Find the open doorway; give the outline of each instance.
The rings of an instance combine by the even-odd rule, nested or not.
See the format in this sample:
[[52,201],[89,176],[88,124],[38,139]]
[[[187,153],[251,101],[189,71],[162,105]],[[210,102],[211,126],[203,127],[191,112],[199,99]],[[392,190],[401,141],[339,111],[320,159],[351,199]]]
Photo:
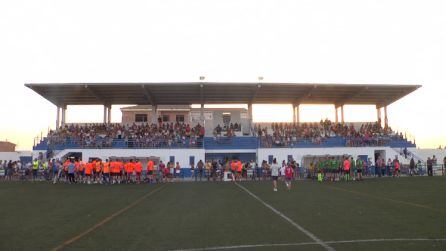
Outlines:
[[227,112],[224,112],[222,115],[223,123],[226,128],[229,128],[229,126],[231,122],[231,113]]

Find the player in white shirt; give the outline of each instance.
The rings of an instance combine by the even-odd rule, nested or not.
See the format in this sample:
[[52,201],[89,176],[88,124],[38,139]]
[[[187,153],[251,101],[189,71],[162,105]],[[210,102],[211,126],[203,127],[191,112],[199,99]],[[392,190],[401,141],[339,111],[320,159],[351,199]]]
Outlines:
[[279,176],[279,172],[280,168],[278,164],[277,165],[277,161],[274,157],[271,167],[271,175],[273,182],[273,191],[277,191],[277,181]]

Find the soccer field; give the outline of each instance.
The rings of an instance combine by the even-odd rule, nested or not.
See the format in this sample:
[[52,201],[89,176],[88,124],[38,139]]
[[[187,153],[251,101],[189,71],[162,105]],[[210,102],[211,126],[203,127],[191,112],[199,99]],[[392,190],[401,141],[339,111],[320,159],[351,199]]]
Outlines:
[[271,182],[243,182],[239,183],[207,182],[189,182],[154,185],[71,185],[65,184],[0,182],[0,250],[49,250],[53,249],[70,250],[176,250],[180,249],[209,250],[354,250],[446,250],[446,177],[409,177],[396,179],[372,179],[361,182],[337,183],[318,183],[311,181],[296,181],[291,191],[286,191],[284,183],[279,183],[279,192],[272,192]]

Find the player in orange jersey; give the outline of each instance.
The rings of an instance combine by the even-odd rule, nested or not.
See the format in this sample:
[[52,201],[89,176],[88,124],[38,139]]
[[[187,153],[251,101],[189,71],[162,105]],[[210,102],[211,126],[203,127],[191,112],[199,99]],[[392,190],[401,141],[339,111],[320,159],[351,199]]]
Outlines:
[[86,182],[89,184],[91,184],[92,180],[92,176],[94,167],[94,164],[92,162],[88,162],[90,163],[87,163],[85,168]]
[[154,166],[154,162],[153,160],[149,160],[147,164],[147,171],[146,175],[149,183],[152,183],[153,182]]
[[110,184],[110,174],[111,172],[110,163],[107,158],[103,164],[103,168],[102,172],[103,178],[103,183],[106,184]]
[[139,185],[141,182],[141,177],[142,169],[142,165],[140,161],[141,160],[136,160],[136,163],[134,163],[134,168],[136,175],[136,181]]
[[97,183],[102,183],[102,161],[103,160],[99,159],[94,163],[94,182]]

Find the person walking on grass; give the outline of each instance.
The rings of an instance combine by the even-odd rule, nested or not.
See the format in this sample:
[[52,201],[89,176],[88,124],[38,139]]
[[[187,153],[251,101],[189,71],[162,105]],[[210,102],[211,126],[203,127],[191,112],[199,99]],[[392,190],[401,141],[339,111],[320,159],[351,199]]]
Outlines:
[[153,174],[154,176],[154,162],[153,160],[149,160],[147,164],[147,169],[146,174],[148,181],[148,183],[153,183],[154,181],[155,180]]
[[[198,164],[197,162],[197,167],[199,179],[200,182],[202,180],[203,172],[204,164],[202,160],[199,160]],[[197,181],[197,178],[196,179]]]
[[236,181],[242,181],[242,175],[243,169],[243,165],[241,161],[237,159],[236,164]]
[[271,175],[273,182],[273,191],[275,192],[279,191],[277,189],[277,182],[279,175],[279,170],[280,168],[278,164],[277,165],[277,161],[274,157],[273,162],[270,168],[271,168]]
[[[446,155],[443,159],[442,176],[443,175],[445,175],[446,161]],[[445,148],[446,150],[446,147]]]
[[166,166],[161,160],[158,167],[158,175],[157,181],[158,183],[162,183],[164,182],[165,170],[163,170],[167,167]]
[[[33,179],[31,180],[36,181],[37,181],[38,177],[38,173],[39,165],[40,164],[38,160],[36,159],[34,159],[32,166],[32,173]],[[5,167],[4,169],[6,169]]]
[[70,163],[68,166],[68,178],[69,184],[73,184],[76,183],[74,176],[75,171],[76,167],[74,161],[74,159],[72,159],[71,158]]
[[344,170],[344,180],[347,181],[350,179],[350,161],[348,157],[346,157],[343,164]]
[[396,157],[393,162],[394,169],[393,173],[393,177],[400,177],[400,164],[398,159]]
[[214,180],[215,182],[217,178],[218,162],[215,160],[213,160],[212,163],[212,169],[211,174],[213,182]]
[[136,176],[136,183],[139,184],[141,183],[142,169],[143,169],[141,161],[138,158],[134,164],[135,178]]
[[283,160],[281,166],[279,170],[279,179],[283,179],[285,181],[284,177],[285,175],[285,170],[287,166],[287,162],[286,164],[285,160]]
[[234,159],[230,162],[231,174],[231,180],[234,181],[236,180],[236,176],[237,164],[235,159]]
[[287,165],[284,172],[285,176],[285,183],[289,192],[291,189],[291,181],[293,180],[293,176],[294,170],[291,164]]
[[413,157],[412,156],[410,161],[409,168],[409,175],[412,176],[413,176],[415,168],[415,162]]
[[163,169],[163,175],[164,173],[163,179],[165,182],[169,182],[171,181],[170,174],[171,176],[170,170],[171,162],[169,161],[165,167]]
[[421,161],[422,160],[418,160],[417,165],[416,163],[417,173],[419,176],[423,176],[423,165]]
[[[91,184],[92,182],[92,175],[94,167],[92,162],[88,162],[86,165],[85,170],[86,182],[87,184]],[[69,169],[69,165],[70,165],[69,163],[68,167]]]
[[209,159],[207,162],[206,160],[205,167],[205,176],[208,182],[209,180],[210,182],[210,175],[212,167],[212,165]]
[[190,165],[191,179],[197,181],[197,177],[195,173],[195,167],[194,163],[191,163]]
[[109,185],[110,183],[110,176],[111,170],[110,163],[108,159],[107,158],[103,164],[103,171],[102,169],[103,175],[102,173],[103,180],[103,184]]
[[433,162],[431,158],[429,157],[428,156],[427,163],[427,168],[428,176],[433,176]]
[[176,181],[179,181],[181,177],[181,168],[179,162],[176,162],[175,168],[175,172],[174,170],[175,174],[174,177]]
[[58,160],[57,160],[53,166],[53,184],[55,184],[59,181],[61,174],[62,176],[63,168],[62,163]]
[[354,158],[355,157],[351,157],[350,160],[350,176],[354,182],[356,179],[357,170],[356,167],[356,162]]
[[364,163],[362,159],[358,157],[356,161],[357,178],[357,180],[361,181],[362,179],[362,175],[364,167]]

